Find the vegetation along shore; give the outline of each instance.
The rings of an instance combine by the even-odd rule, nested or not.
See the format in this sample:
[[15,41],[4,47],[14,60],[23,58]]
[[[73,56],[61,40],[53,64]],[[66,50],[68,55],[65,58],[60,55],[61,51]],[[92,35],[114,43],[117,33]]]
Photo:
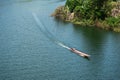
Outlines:
[[59,6],[52,15],[53,16],[56,18],[62,19],[64,21],[72,22],[74,24],[78,24],[82,26],[91,26],[98,27],[103,29],[110,30],[117,32],[120,32],[120,0],[67,0],[64,6]]

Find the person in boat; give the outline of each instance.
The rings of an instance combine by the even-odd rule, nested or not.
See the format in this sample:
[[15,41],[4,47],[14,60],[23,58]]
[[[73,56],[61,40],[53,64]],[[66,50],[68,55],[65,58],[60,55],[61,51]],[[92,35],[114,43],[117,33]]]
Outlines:
[[69,49],[74,52],[76,49],[74,48]]

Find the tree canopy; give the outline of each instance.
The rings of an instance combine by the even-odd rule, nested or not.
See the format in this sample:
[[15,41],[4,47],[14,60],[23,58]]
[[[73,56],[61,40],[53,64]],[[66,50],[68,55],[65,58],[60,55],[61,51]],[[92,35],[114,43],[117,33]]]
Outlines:
[[101,19],[104,20],[105,18],[105,17],[109,16],[110,12],[108,11],[110,11],[110,7],[108,3],[109,2],[113,0],[67,0],[66,5],[66,7],[67,5],[69,9],[71,13],[72,12],[78,13],[77,14],[77,16],[81,18],[89,19],[93,19],[93,20],[97,19]]

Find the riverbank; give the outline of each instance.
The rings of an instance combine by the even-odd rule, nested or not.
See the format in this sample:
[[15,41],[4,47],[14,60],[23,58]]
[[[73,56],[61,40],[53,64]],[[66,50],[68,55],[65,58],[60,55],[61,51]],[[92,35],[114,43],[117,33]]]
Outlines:
[[58,7],[52,15],[53,16],[56,18],[58,18],[64,21],[70,22],[74,24],[78,24],[82,26],[86,26],[95,27],[107,30],[115,31],[116,32],[120,32],[120,2],[111,2],[112,10],[111,8],[110,16],[105,18],[106,19],[101,20],[103,19],[93,19],[95,20],[91,19],[80,18],[79,15],[82,15],[75,12],[76,11],[71,12],[68,6],[62,6]]

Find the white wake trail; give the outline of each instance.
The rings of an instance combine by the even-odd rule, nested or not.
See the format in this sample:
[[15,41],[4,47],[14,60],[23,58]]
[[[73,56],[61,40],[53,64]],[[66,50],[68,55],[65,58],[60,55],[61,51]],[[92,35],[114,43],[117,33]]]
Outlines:
[[[32,13],[33,16],[37,24],[39,29],[43,32],[46,37],[47,35],[47,39],[48,38],[52,41],[58,45],[62,47],[70,50],[71,48],[67,46],[60,41],[55,38],[52,34],[52,33],[49,32],[46,28],[44,24],[40,21],[35,13]],[[43,31],[43,27],[41,28],[42,27],[40,26],[44,26],[44,30]],[[46,32],[47,32],[47,33],[46,34]]]
[[67,46],[60,42],[57,43],[57,44],[65,48],[70,50],[71,48]]

